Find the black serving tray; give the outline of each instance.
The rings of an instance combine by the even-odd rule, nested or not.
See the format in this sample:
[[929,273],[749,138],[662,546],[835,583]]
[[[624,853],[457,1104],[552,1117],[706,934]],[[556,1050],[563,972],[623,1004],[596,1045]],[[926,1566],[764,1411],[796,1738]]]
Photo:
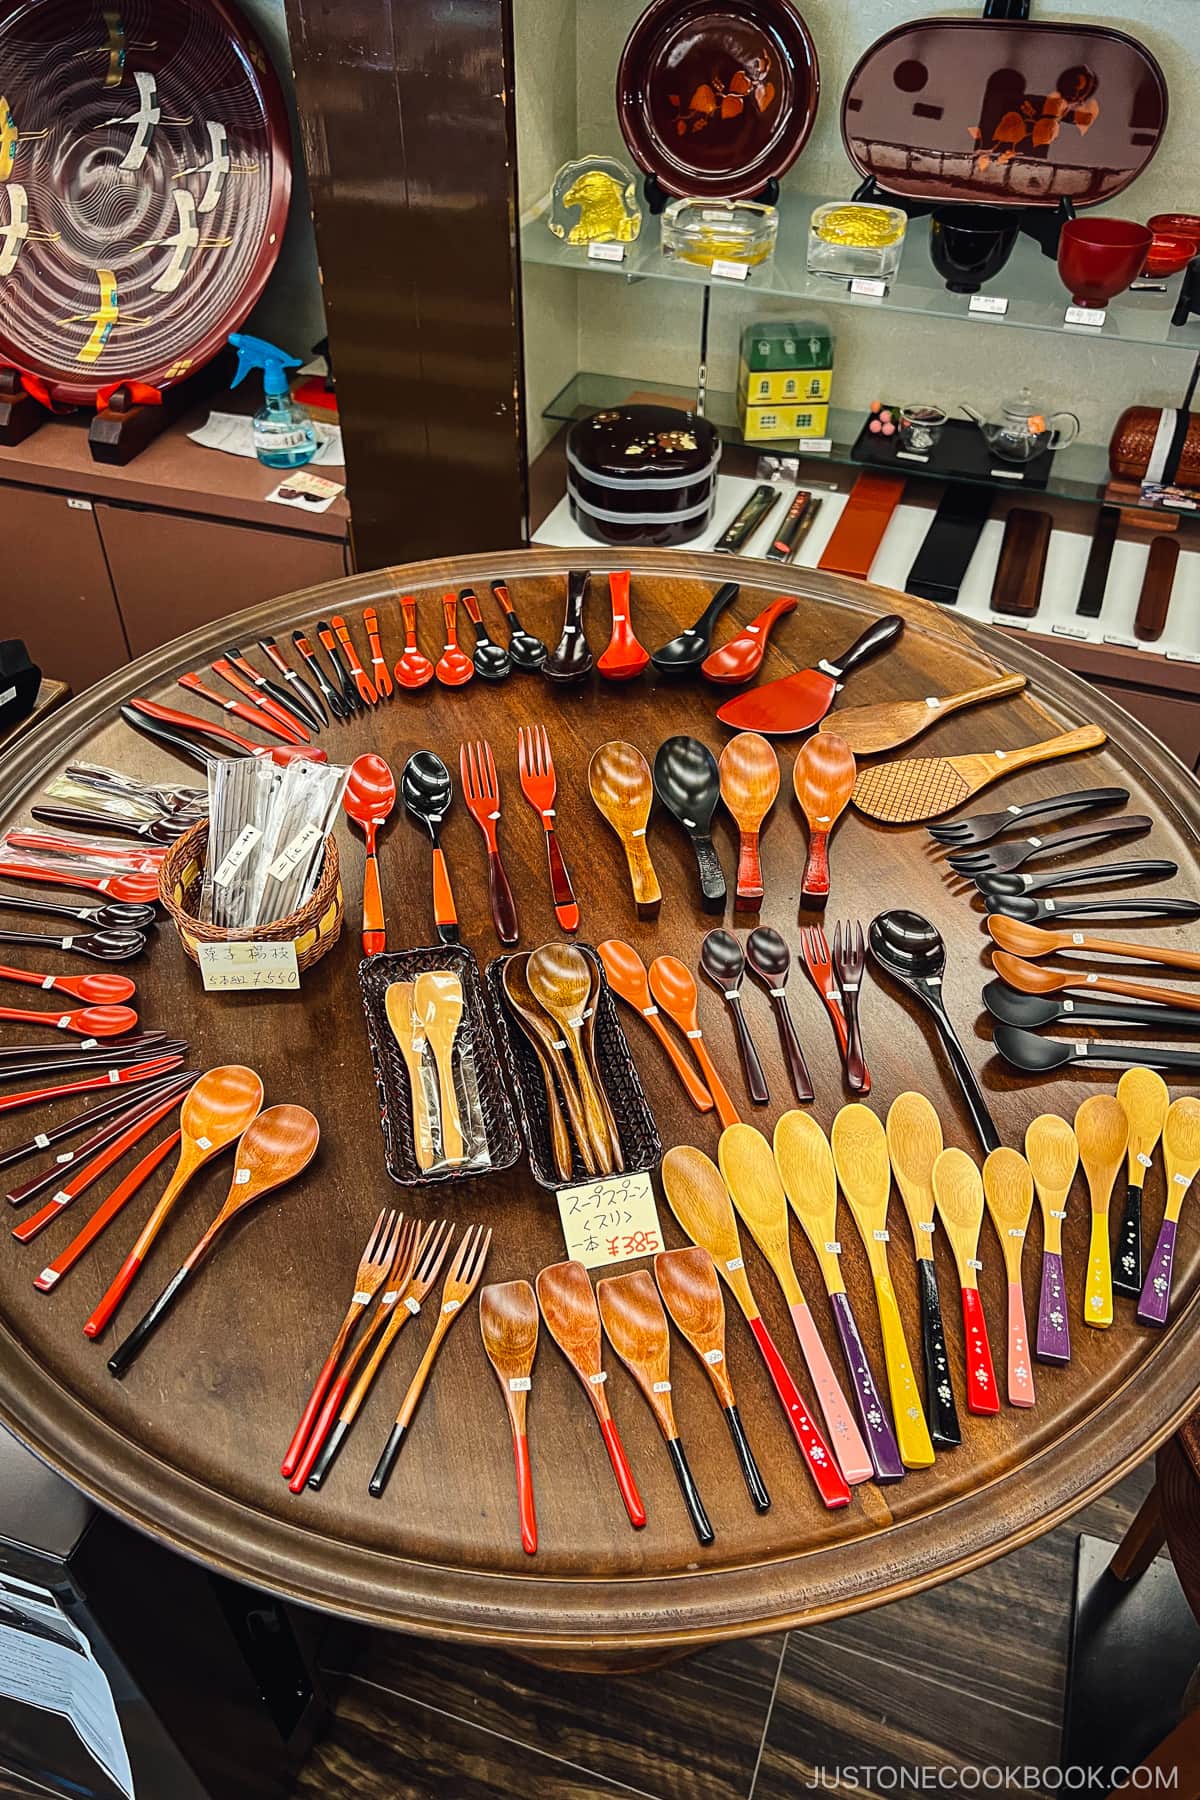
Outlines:
[[[851,461],[901,474],[922,474],[940,478],[995,483],[1026,490],[1045,490],[1050,478],[1055,452],[1046,449],[1026,464],[1007,463],[992,454],[978,426],[966,420],[947,419],[938,442],[925,458],[903,450],[898,431],[891,438],[871,433],[865,421],[850,451]],[[900,407],[884,402],[898,421]]]

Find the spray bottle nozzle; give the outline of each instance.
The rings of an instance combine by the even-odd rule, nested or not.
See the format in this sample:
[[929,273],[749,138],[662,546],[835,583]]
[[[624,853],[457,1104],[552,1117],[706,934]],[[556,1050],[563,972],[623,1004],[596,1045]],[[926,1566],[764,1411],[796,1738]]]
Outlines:
[[264,390],[267,395],[286,395],[289,391],[286,370],[301,367],[300,360],[265,340],[243,333],[230,334],[229,341],[236,351],[238,358],[237,372],[231,386],[236,387],[253,370],[261,370],[263,374]]

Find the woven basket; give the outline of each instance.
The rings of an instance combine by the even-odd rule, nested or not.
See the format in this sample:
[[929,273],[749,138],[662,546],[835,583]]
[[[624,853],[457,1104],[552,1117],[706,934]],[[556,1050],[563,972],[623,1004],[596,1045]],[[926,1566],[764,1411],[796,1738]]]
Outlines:
[[320,876],[312,896],[289,917],[256,927],[230,928],[201,923],[192,913],[193,893],[198,901],[200,878],[204,870],[209,828],[208,819],[201,820],[174,843],[161,862],[159,873],[159,899],[175,926],[186,954],[197,963],[199,944],[221,942],[294,942],[298,968],[302,973],[321,959],[340,937],[344,914],[339,855],[334,837],[328,836]]

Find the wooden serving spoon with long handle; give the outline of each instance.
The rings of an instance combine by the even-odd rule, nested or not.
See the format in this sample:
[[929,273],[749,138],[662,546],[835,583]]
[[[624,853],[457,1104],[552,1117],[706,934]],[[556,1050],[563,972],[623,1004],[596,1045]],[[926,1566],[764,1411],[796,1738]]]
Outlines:
[[698,990],[694,979],[684,963],[672,956],[658,956],[650,965],[648,977],[650,991],[661,1009],[683,1031],[691,1046],[714,1102],[722,1127],[740,1122],[740,1117],[709,1055],[698,1020]]
[[423,1172],[431,1168],[435,1158],[433,1131],[424,1081],[424,1066],[426,1035],[415,1011],[412,980],[389,983],[384,995],[385,1011],[388,1023],[405,1063],[408,1074],[413,1116],[413,1143],[418,1166]]
[[820,733],[833,732],[842,736],[856,757],[881,754],[900,748],[923,733],[939,720],[964,708],[1021,691],[1027,681],[1023,675],[1009,674],[987,683],[951,694],[909,701],[889,702],[838,709],[825,717],[819,728]]
[[675,1146],[665,1156],[660,1173],[669,1205],[686,1236],[709,1252],[722,1280],[728,1285],[749,1326],[765,1362],[801,1454],[825,1505],[834,1508],[849,1504],[850,1490],[815,1424],[759,1312],[744,1267],[733,1204],[719,1169],[701,1152],[689,1146]]
[[891,1281],[887,1252],[887,1214],[891,1176],[884,1126],[876,1115],[860,1102],[843,1107],[835,1118],[831,1134],[831,1146],[838,1178],[863,1244],[875,1289],[897,1441],[905,1467],[927,1467],[934,1461],[934,1452],[912,1367],[896,1295]]
[[1139,1300],[1137,1316],[1140,1323],[1164,1326],[1168,1318],[1175,1238],[1183,1203],[1200,1167],[1200,1100],[1186,1095],[1173,1102],[1167,1114],[1162,1135],[1167,1194],[1164,1218]]
[[575,1259],[543,1268],[536,1277],[535,1286],[542,1316],[552,1337],[581,1383],[596,1416],[616,1481],[632,1527],[639,1529],[646,1524],[646,1513],[607,1401],[606,1374],[602,1366],[602,1333],[598,1306],[585,1266]]
[[1098,1094],[1085,1099],[1074,1116],[1074,1131],[1080,1158],[1089,1187],[1091,1207],[1091,1229],[1083,1313],[1085,1324],[1107,1329],[1113,1321],[1109,1211],[1113,1188],[1124,1161],[1128,1139],[1128,1124],[1124,1109],[1114,1095]]
[[1082,970],[1043,967],[998,949],[992,952],[993,967],[1004,981],[1019,992],[1042,995],[1068,990],[1086,990],[1192,1010],[1200,1011],[1200,993]]
[[443,1162],[456,1166],[464,1162],[464,1146],[454,1071],[454,1047],[464,1008],[463,987],[458,976],[447,970],[421,972],[414,980],[412,998],[413,1012],[433,1053],[438,1076],[441,1148]]
[[643,1018],[666,1052],[694,1106],[701,1111],[713,1110],[712,1096],[666,1028],[651,994],[645,966],[637,950],[623,940],[609,939],[597,946],[597,953],[603,966],[611,989]]
[[588,773],[589,790],[596,806],[620,842],[626,858],[638,917],[645,920],[658,916],[663,896],[647,845],[646,832],[654,798],[652,771],[640,750],[628,742],[616,741],[600,746],[590,758]]
[[765,896],[759,845],[762,825],[778,794],[780,777],[777,755],[768,740],[755,732],[741,732],[726,745],[719,760],[721,798],[739,830],[739,853],[736,882],[736,904],[740,909],[757,910]]
[[801,888],[802,900],[822,904],[828,898],[830,886],[828,848],[830,835],[853,796],[857,771],[854,755],[846,741],[834,733],[823,733],[812,736],[798,754],[793,765],[793,789],[806,823],[808,835],[808,852],[803,872]]
[[977,1276],[979,1268],[978,1246],[985,1206],[982,1178],[976,1164],[963,1150],[944,1150],[935,1163],[932,1178],[939,1217],[953,1252],[961,1290],[965,1341],[968,1409],[975,1414],[988,1415],[1000,1412],[1000,1403]]
[[538,1338],[539,1312],[533,1288],[524,1279],[487,1285],[479,1294],[479,1321],[484,1348],[499,1383],[511,1429],[517,1485],[521,1543],[526,1553],[535,1555],[537,1548],[537,1524],[526,1424],[527,1405]]
[[812,1318],[797,1277],[790,1250],[787,1200],[769,1142],[754,1127],[741,1123],[723,1132],[718,1147],[718,1165],[735,1207],[780,1286],[820,1405],[835,1453],[848,1484],[871,1479],[874,1465]]
[[852,1379],[860,1426],[868,1447],[877,1481],[891,1481],[903,1478],[904,1466],[884,1402],[878,1391],[857,1322],[842,1278],[836,1226],[837,1185],[832,1153],[821,1126],[809,1115],[792,1109],[776,1123],[773,1145],[776,1164],[788,1202],[799,1220],[821,1270],[846,1364]]
[[725,1416],[745,1482],[756,1510],[764,1514],[770,1507],[770,1497],[747,1440],[738,1410],[726,1360],[724,1307],[717,1274],[710,1254],[698,1245],[657,1253],[654,1260],[655,1278],[667,1312],[700,1361],[712,1385]]
[[1070,1362],[1070,1335],[1062,1256],[1062,1230],[1068,1197],[1079,1163],[1078,1147],[1072,1127],[1058,1115],[1046,1114],[1032,1120],[1025,1134],[1025,1152],[1032,1174],[1043,1222],[1043,1255],[1035,1352],[1039,1360],[1063,1366]]
[[206,1072],[189,1091],[180,1112],[181,1145],[177,1165],[165,1189],[116,1276],[85,1323],[83,1335],[95,1339],[111,1320],[136,1276],[180,1194],[201,1167],[241,1137],[262,1107],[263,1082],[256,1072],[242,1065],[226,1065]]
[[[571,1139],[562,1108],[565,1103],[580,1156],[589,1175],[596,1175],[598,1170],[584,1124],[581,1106],[557,1033],[530,991],[527,976],[528,953],[517,953],[501,962],[501,982],[511,1015],[534,1051],[542,1077],[554,1160],[559,1177],[565,1181],[571,1177],[573,1162]],[[564,1100],[560,1104],[559,1086]]]
[[671,1462],[696,1538],[703,1546],[713,1543],[715,1535],[690,1469],[677,1428],[671,1398],[669,1332],[666,1315],[649,1272],[644,1269],[601,1280],[597,1286],[597,1299],[606,1334],[645,1398],[666,1443]]
[[261,1112],[248,1125],[239,1142],[229,1194],[222,1208],[166,1287],[108,1361],[109,1372],[118,1378],[124,1374],[174,1305],[182,1291],[230,1223],[249,1206],[298,1176],[315,1155],[320,1135],[317,1119],[304,1107],[281,1104]]
[[1144,1181],[1162,1132],[1171,1101],[1168,1087],[1159,1073],[1147,1068],[1130,1068],[1123,1073],[1117,1085],[1116,1097],[1125,1110],[1129,1132],[1127,1148],[1127,1188],[1113,1271],[1113,1290],[1129,1297],[1140,1298],[1143,1282],[1141,1237],[1142,1233],[1142,1197]]
[[1200,970],[1200,952],[1190,952],[1157,945],[1098,937],[1078,931],[1064,930],[1053,931],[999,914],[992,914],[986,920],[987,930],[1000,949],[1022,958],[1036,959],[1059,951],[1082,951],[1109,956],[1134,958],[1142,962],[1189,970]]
[[529,955],[525,968],[527,984],[535,1001],[559,1028],[560,1039],[566,1042],[574,1071],[582,1112],[582,1123],[599,1173],[608,1174],[624,1165],[614,1148],[604,1107],[585,1051],[584,1036],[585,1015],[592,992],[592,966],[576,945],[551,942]]
[[1007,1281],[1007,1391],[1010,1406],[1029,1407],[1036,1402],[1030,1355],[1021,1268],[1023,1251],[1034,1198],[1034,1182],[1027,1159],[1013,1148],[1002,1147],[989,1153],[984,1163],[982,1175],[986,1205],[1001,1246]]
[[955,1402],[934,1256],[935,1206],[932,1184],[932,1169],[944,1146],[942,1127],[934,1107],[925,1095],[910,1091],[899,1095],[889,1110],[886,1122],[886,1136],[893,1173],[911,1229],[918,1278],[926,1399],[926,1415],[934,1447],[953,1447],[961,1444],[961,1430]]

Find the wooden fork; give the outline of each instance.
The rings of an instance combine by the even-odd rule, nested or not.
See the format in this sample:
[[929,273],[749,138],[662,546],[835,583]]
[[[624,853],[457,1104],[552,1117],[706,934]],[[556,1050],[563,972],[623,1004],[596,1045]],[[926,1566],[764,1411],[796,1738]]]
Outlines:
[[440,1347],[451,1326],[478,1283],[490,1247],[492,1231],[481,1226],[467,1227],[461,1240],[457,1254],[444,1283],[440,1312],[423,1357],[413,1377],[369,1483],[371,1497],[381,1497],[404,1438],[415,1412]]
[[351,1301],[310,1394],[305,1408],[281,1465],[281,1474],[288,1480],[294,1473],[337,1367],[355,1326],[383,1285],[396,1260],[404,1214],[394,1210],[381,1209],[358,1264]]

